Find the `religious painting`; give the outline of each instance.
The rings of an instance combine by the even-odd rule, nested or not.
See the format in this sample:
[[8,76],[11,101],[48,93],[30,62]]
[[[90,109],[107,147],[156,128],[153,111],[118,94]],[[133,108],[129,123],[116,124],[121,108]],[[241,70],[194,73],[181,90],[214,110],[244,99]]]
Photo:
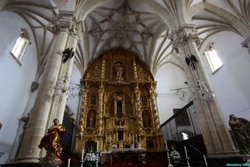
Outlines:
[[189,126],[191,125],[190,122],[187,112],[187,110],[177,109],[173,109],[174,112],[176,116],[175,118],[176,126]]

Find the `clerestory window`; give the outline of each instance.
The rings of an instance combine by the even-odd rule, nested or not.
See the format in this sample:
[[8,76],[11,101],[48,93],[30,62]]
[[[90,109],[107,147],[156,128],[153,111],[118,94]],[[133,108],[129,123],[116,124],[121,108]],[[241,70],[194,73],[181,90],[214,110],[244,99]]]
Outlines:
[[214,48],[214,42],[211,42],[207,47],[207,48],[204,53],[205,56],[209,64],[210,68],[212,72],[213,75],[216,71],[217,71],[223,66],[222,62],[217,54],[216,50]]
[[22,28],[21,27],[21,32],[13,48],[10,53],[11,53],[11,54],[15,59],[18,63],[20,66],[23,58],[28,45],[28,44],[32,43],[30,41],[29,35],[26,29]]

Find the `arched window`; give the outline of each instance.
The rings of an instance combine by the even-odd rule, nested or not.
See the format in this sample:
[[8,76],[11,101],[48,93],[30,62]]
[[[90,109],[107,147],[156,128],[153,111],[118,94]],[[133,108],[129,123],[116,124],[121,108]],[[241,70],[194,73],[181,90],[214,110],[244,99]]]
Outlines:
[[204,53],[205,56],[208,62],[211,69],[212,73],[214,73],[220,69],[223,65],[218,55],[217,54],[216,50],[214,48],[214,42],[211,42],[207,47],[207,48]]
[[22,28],[21,31],[21,32],[13,48],[10,53],[11,53],[11,54],[20,65],[28,45],[29,43],[30,45],[30,40],[29,35],[26,29]]

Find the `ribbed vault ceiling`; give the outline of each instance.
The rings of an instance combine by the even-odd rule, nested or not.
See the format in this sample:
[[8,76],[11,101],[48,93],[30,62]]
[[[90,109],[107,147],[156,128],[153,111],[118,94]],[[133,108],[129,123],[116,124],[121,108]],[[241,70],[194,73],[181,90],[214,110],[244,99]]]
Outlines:
[[[107,50],[115,48],[122,48],[127,49],[137,54],[150,68],[154,75],[160,67],[168,63],[173,63],[167,58],[172,54],[171,41],[168,36],[181,25],[185,23],[195,24],[203,44],[209,36],[211,36],[222,31],[232,31],[244,37],[249,34],[250,12],[250,0],[178,0],[84,0],[75,0],[76,7],[74,10],[76,17],[82,24],[83,28],[80,37],[77,49],[77,54],[75,63],[82,74],[87,67],[88,63],[90,62],[101,53]],[[61,7],[74,2],[73,0],[65,1],[41,0],[37,1],[29,0],[1,0],[0,5],[1,11],[7,11],[16,13],[25,20],[32,30],[37,50],[38,64],[37,78],[39,78],[44,69],[46,62],[46,57],[50,48],[53,37],[51,30],[53,23],[53,17],[59,13]],[[66,2],[66,5],[61,4]]]

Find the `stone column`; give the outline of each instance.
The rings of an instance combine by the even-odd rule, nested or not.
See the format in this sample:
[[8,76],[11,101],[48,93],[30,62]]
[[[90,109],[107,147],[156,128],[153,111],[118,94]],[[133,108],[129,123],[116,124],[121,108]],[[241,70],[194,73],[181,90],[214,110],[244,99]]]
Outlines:
[[62,61],[62,56],[61,52],[65,49],[65,47],[68,37],[68,33],[67,28],[64,20],[59,19],[56,26],[55,37],[53,45],[53,49],[52,54],[48,56],[48,60],[46,66],[39,88],[37,96],[34,105],[33,109],[30,115],[30,119],[28,123],[26,131],[22,141],[20,144],[20,149],[15,162],[28,162],[37,163],[39,160],[41,150],[38,147],[41,139],[44,135],[47,129],[46,128],[48,123],[50,112],[50,108],[53,100],[54,90],[60,69]]
[[[49,122],[53,123],[53,119],[57,118],[61,123],[63,120],[63,119],[66,103],[71,90],[69,88],[70,85],[69,84],[71,77],[74,61],[75,55],[76,57],[76,51],[74,55],[74,56],[65,63],[62,63],[61,66],[60,70],[56,87],[56,91],[58,91],[54,94],[54,98],[53,103],[51,109],[51,113],[50,120]],[[72,30],[77,26],[74,21],[73,23],[72,21],[72,27],[73,28],[69,29],[69,35],[65,49],[66,48],[73,48],[74,52],[76,50],[77,44],[77,39],[76,35],[78,35]]]
[[[203,68],[200,58],[199,52],[197,48],[197,43],[199,43],[199,39],[196,31],[193,25],[185,25],[181,27],[176,31],[172,35],[173,45],[179,52],[180,57],[182,61],[186,74],[188,83],[196,111],[200,127],[207,151],[208,156],[212,157],[216,157],[235,156],[237,152],[224,119],[221,112],[216,104],[215,98],[208,84]],[[198,63],[194,62],[194,67],[191,63],[187,64],[185,59],[190,58],[191,54],[195,56]]]

